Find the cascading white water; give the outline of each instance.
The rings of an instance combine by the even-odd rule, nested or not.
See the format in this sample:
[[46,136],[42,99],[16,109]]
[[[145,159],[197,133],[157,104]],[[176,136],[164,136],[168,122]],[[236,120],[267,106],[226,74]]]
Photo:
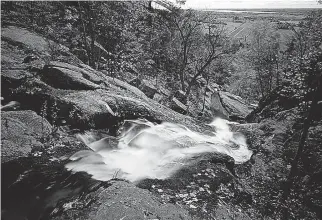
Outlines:
[[213,128],[213,132],[207,134],[203,134],[196,132],[190,130],[184,126],[166,122],[156,125],[146,120],[129,120],[125,121],[122,127],[117,148],[112,149],[107,139],[103,139],[96,141],[90,133],[78,136],[91,150],[78,152],[69,159],[73,160],[66,165],[66,169],[76,172],[84,171],[92,175],[94,179],[106,181],[116,177],[126,179],[133,182],[147,178],[151,178],[164,179],[169,177],[175,172],[192,157],[202,153],[213,152],[217,152],[228,155],[234,158],[235,163],[243,163],[250,159],[252,153],[247,147],[246,140],[242,134],[230,132],[228,121],[218,118],[208,125]]

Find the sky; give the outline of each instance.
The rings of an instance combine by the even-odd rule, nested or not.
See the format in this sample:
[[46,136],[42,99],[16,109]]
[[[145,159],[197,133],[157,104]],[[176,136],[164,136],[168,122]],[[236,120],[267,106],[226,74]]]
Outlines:
[[249,8],[247,9],[254,8],[321,8],[322,10],[322,4],[318,5],[317,0],[187,0],[185,4],[184,8],[188,8],[209,9],[224,9]]

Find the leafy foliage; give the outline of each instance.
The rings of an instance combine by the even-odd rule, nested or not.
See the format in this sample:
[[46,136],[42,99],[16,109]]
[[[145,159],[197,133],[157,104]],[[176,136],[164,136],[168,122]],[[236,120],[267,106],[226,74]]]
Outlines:
[[322,40],[322,12],[318,12],[310,15],[305,21],[300,24],[301,28],[299,30],[293,29],[295,33],[295,37],[289,46],[288,52],[289,60],[287,68],[284,73],[285,79],[285,85],[281,92],[288,96],[294,96],[302,106],[307,107],[312,100],[316,89],[320,86],[322,66],[322,50],[321,46]]

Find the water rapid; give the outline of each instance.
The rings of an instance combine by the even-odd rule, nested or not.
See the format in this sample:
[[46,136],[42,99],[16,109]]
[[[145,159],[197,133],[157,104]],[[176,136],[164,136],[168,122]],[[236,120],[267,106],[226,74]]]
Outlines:
[[86,172],[91,175],[95,179],[106,181],[116,177],[125,179],[134,182],[147,178],[158,179],[164,179],[169,177],[178,170],[192,157],[203,153],[212,152],[217,152],[231,156],[237,164],[245,162],[250,159],[252,152],[247,148],[246,139],[242,134],[232,132],[229,127],[228,121],[218,118],[208,125],[214,130],[205,134],[195,132],[182,125],[166,122],[159,124],[154,124],[144,119],[132,120],[126,120],[120,129],[120,134],[118,138],[118,145],[113,147],[106,137],[97,141],[91,133],[79,134],[78,136],[90,149],[76,153],[70,157],[70,162],[66,164],[66,168],[74,172]]

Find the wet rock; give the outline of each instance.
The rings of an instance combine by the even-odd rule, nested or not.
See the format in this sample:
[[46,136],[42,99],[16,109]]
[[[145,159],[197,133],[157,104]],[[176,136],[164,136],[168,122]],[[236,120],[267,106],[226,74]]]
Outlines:
[[1,148],[2,153],[1,157],[3,162],[11,160],[20,157],[24,157],[29,155],[34,147],[39,147],[43,146],[40,140],[50,134],[52,130],[51,126],[46,119],[44,119],[32,111],[11,111],[7,112],[1,112]]
[[2,167],[2,176],[5,180],[2,183],[2,219],[58,219],[91,219],[95,220],[112,219],[167,219],[196,219],[191,216],[188,211],[177,205],[164,203],[157,197],[146,190],[138,188],[133,184],[120,180],[115,180],[107,182],[103,182],[91,179],[90,176],[83,173],[77,173],[73,174],[64,169],[62,162],[51,162],[45,161],[40,158],[22,158],[22,159],[4,163]]
[[[21,158],[7,162],[2,164],[2,172],[1,174],[2,180],[1,190],[2,189],[1,219],[51,219],[50,215],[62,201],[74,198],[80,198],[78,205],[84,207],[87,202],[95,200],[89,193],[101,188],[108,187],[109,184],[93,180],[88,175],[82,174],[73,174],[64,169],[62,161],[50,161],[49,158],[43,157],[29,157],[25,158]],[[81,195],[87,195],[87,197]]]

